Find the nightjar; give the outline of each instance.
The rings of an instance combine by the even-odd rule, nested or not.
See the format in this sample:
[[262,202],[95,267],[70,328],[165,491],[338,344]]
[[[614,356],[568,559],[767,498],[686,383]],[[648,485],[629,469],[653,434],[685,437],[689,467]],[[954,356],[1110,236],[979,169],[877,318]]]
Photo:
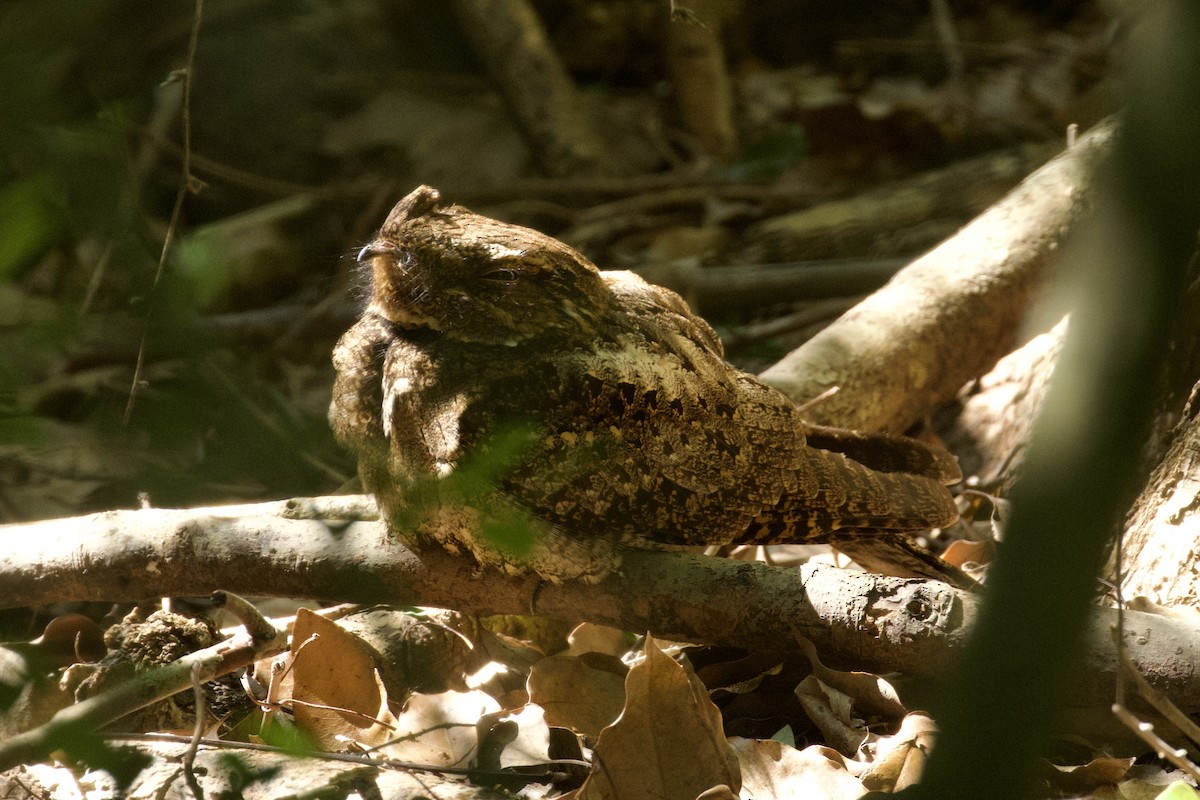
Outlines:
[[790,399],[724,361],[719,338],[676,294],[624,271],[601,271],[571,247],[536,231],[490,219],[443,201],[436,190],[421,186],[398,203],[358,259],[370,276],[369,305],[333,352],[337,375],[329,417],[338,440],[357,455],[363,487],[375,495],[391,528],[418,548],[434,543],[472,556],[479,564],[519,572],[531,570],[550,580],[598,580],[618,568],[622,549],[718,544],[840,541],[870,535],[883,547],[911,550],[901,533],[950,524],[958,513],[945,484],[958,478],[953,462],[912,440],[810,426]]

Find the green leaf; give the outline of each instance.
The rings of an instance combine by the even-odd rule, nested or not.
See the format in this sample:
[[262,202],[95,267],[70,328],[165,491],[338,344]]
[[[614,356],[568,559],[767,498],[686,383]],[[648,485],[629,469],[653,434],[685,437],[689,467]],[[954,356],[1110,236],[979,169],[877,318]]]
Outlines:
[[17,271],[43,252],[54,240],[57,234],[54,212],[48,200],[47,180],[43,175],[13,183],[0,191],[0,280],[11,279]]
[[1157,795],[1156,800],[1197,800],[1200,796],[1195,789],[1183,781],[1176,781],[1168,786],[1164,791]]

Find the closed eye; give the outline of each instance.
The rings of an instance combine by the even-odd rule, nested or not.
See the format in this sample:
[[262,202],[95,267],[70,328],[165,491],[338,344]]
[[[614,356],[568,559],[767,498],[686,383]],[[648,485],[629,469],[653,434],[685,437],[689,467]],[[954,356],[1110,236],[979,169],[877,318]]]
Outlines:
[[482,276],[484,280],[500,284],[509,284],[514,283],[518,280],[519,276],[518,272],[510,268],[500,267],[489,271]]

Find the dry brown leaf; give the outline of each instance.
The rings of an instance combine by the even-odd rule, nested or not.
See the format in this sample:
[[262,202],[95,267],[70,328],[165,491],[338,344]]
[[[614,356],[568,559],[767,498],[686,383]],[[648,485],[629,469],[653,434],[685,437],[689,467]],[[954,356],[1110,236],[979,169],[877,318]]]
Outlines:
[[693,800],[703,792],[723,784],[736,793],[742,787],[737,757],[724,736],[720,712],[708,697],[707,691],[685,661],[683,667],[661,651],[652,638],[647,637],[643,661],[632,668],[626,680],[626,705],[619,719],[602,732],[594,752],[594,770],[579,791],[580,800]]
[[715,691],[719,689],[734,694],[740,694],[752,691],[757,688],[766,677],[780,674],[783,666],[784,659],[778,652],[749,652],[741,657],[718,661],[696,668],[696,673],[710,690]]
[[898,791],[919,780],[928,753],[932,747],[937,731],[936,724],[927,714],[915,712],[905,717],[898,732],[892,736],[879,737],[876,743],[876,758],[861,775],[862,783],[873,791]]
[[813,668],[813,674],[825,684],[852,698],[855,706],[863,712],[891,721],[899,720],[907,711],[893,687],[885,680],[871,673],[854,671],[844,672],[828,668],[820,660],[815,648],[810,641],[797,634],[797,641]]
[[1080,766],[1066,767],[1044,763],[1042,774],[1052,787],[1064,793],[1077,794],[1085,794],[1101,787],[1114,786],[1125,778],[1134,764],[1135,758],[1100,757]]
[[942,556],[943,560],[961,569],[967,563],[986,564],[990,562],[995,551],[995,543],[988,541],[973,542],[965,540],[956,540],[948,545]]
[[[444,776],[428,772],[410,772],[315,758],[304,758],[288,752],[237,751],[202,746],[195,755],[194,776],[205,798],[244,798],[248,800],[276,800],[280,798],[363,797],[402,799],[426,797],[444,800],[481,797],[478,788],[473,795],[458,776]],[[73,769],[52,770],[35,764],[23,768],[22,784],[47,787],[46,793],[21,793],[19,797],[88,798],[95,800],[120,797],[126,800],[182,800],[196,797],[181,781],[179,760],[180,746],[172,742],[148,742],[136,744],[136,751],[152,757],[152,763],[135,776],[131,784],[119,791],[112,776],[101,768],[81,775]]]
[[544,710],[537,705],[528,704],[518,710],[502,711],[486,715],[480,719],[477,729],[486,732],[482,737],[490,744],[494,744],[499,752],[487,759],[481,756],[479,767],[497,769],[545,764],[549,761],[550,731],[545,719]]
[[567,655],[581,655],[585,653],[599,653],[619,657],[627,653],[634,641],[629,634],[622,630],[592,623],[584,622],[575,627],[568,636],[569,649]]
[[417,614],[384,607],[375,607],[351,614],[337,621],[338,627],[356,637],[372,656],[391,697],[399,703],[412,691],[435,694],[451,690],[464,691],[468,688],[463,677],[477,662],[470,640],[457,629],[466,625],[461,614],[453,612],[429,612]]
[[866,792],[866,788],[847,768],[847,762],[840,754],[830,748],[813,746],[802,751],[773,740],[754,740],[734,737],[730,742],[739,758],[743,780],[742,797],[767,798],[801,797],[828,800],[853,800]]
[[354,636],[344,631],[333,622],[304,609],[299,609],[293,632],[293,690],[293,710],[297,723],[311,735],[319,747],[332,750],[344,749],[347,740],[373,745],[388,738],[376,728],[380,713],[386,710],[386,693],[377,676],[373,659]]
[[612,723],[619,715],[625,702],[625,670],[602,669],[595,658],[586,659],[572,656],[552,656],[532,665],[527,683],[530,700],[544,708],[548,724],[564,727],[589,736],[598,736],[601,730]]
[[809,719],[820,731],[826,743],[848,757],[855,755],[861,746],[868,740],[869,734],[864,720],[855,717],[851,698],[838,690],[828,686],[814,675],[810,675],[797,686],[795,693]]
[[[1096,800],[1196,800],[1197,794],[1190,781],[1177,770],[1170,773],[1131,778],[1122,782],[1119,786],[1098,788],[1087,796]],[[1151,768],[1149,764],[1144,767],[1135,767],[1134,770]],[[1171,781],[1168,775],[1175,775],[1175,780]]]
[[451,692],[434,695],[414,694],[397,720],[391,743],[379,750],[387,758],[435,766],[464,767],[475,758],[478,747],[477,723],[484,716],[499,711],[498,702],[482,691]]

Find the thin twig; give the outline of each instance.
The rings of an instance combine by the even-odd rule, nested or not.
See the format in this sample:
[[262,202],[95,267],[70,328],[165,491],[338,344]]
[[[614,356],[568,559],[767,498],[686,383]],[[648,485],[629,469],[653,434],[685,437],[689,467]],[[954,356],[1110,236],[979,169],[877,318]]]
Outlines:
[[[1119,668],[1117,672],[1117,699],[1112,705],[1113,713],[1135,734],[1160,750],[1164,749],[1143,735],[1153,729],[1153,725],[1137,718],[1127,707],[1124,695],[1124,681],[1128,679],[1135,693],[1182,734],[1196,744],[1200,744],[1200,727],[1169,698],[1149,684],[1130,654],[1122,634],[1114,624],[1112,631]],[[1186,767],[1172,759],[1172,763],[1200,779],[1200,769],[1192,762]],[[1186,748],[1180,748],[1182,757],[1187,755]],[[1167,745],[1166,750],[1176,751],[1176,749]],[[1118,613],[1119,620],[1124,613]]]
[[213,376],[251,415],[262,427],[288,446],[306,463],[320,473],[341,484],[349,481],[351,477],[336,469],[310,453],[300,445],[263,409],[244,393],[234,380],[212,362],[208,360],[204,366],[206,372]]
[[936,32],[945,58],[950,80],[956,88],[960,88],[964,85],[965,65],[965,60],[954,23],[953,17],[947,0],[931,0],[930,4]]
[[257,642],[247,633],[239,633],[230,639],[183,656],[175,661],[153,669],[103,692],[59,711],[47,722],[36,728],[10,736],[0,743],[0,769],[7,769],[18,764],[34,761],[123,716],[188,688],[192,684],[193,664],[200,664],[199,680],[207,682],[241,668],[259,659],[277,654],[286,649],[286,638],[281,635],[272,642]]
[[274,626],[261,612],[258,608],[241,596],[231,592],[218,591],[213,593],[212,597],[213,605],[222,608],[234,616],[242,625],[255,641],[268,641],[277,637],[280,633]]
[[792,313],[766,321],[751,323],[739,328],[723,339],[727,351],[742,347],[752,343],[800,330],[816,323],[825,322],[838,316],[864,299],[865,295],[852,295],[845,297],[836,297],[804,304]]
[[[432,765],[389,759],[379,759],[356,753],[338,753],[313,751],[302,753],[305,757],[327,761],[333,761],[408,771],[416,771],[440,774],[510,777],[514,774],[510,771]],[[209,738],[203,738],[200,744],[213,749],[271,753],[293,757],[298,754],[295,749],[259,743],[233,741]],[[190,741],[189,737],[168,733],[150,732],[146,733],[102,733],[101,737],[106,741],[117,743],[143,742],[152,743],[185,743]],[[589,767],[588,762],[575,759],[551,759],[541,763],[547,766],[574,766]]]
[[194,765],[200,742],[203,736],[206,704],[203,684],[200,678],[202,667],[201,662],[195,662],[191,665],[190,676],[195,706],[195,717],[192,736],[187,748],[182,757],[181,761],[186,782],[196,800],[205,800],[205,795],[196,776]]
[[[203,0],[195,0],[193,20],[184,69],[172,74],[172,78],[178,77],[182,80],[183,96],[181,107],[182,148],[181,165],[181,179],[163,243],[157,268],[150,292],[152,298],[164,273],[166,262],[175,238],[184,200],[188,193],[198,191],[199,187],[191,172],[191,122],[190,113],[191,91],[199,31],[203,13]],[[148,322],[140,342],[128,399],[122,421],[122,428],[127,428],[132,414],[143,373],[148,334]]]
[[[229,183],[263,193],[285,197],[297,194],[306,194],[323,198],[357,199],[365,193],[357,190],[351,185],[335,184],[323,187],[300,183],[258,174],[250,171],[228,165],[216,160],[188,150],[187,157],[191,165],[200,172]],[[133,128],[152,149],[183,159],[185,152],[184,148],[167,139],[146,125]]]

